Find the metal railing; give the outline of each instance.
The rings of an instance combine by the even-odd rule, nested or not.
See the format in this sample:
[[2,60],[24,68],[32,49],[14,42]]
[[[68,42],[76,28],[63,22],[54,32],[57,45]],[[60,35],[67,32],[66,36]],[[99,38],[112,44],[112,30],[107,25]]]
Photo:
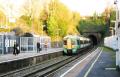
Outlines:
[[45,48],[46,50],[45,45],[47,45],[47,49],[52,48],[59,48],[63,47],[63,45],[62,41],[51,42],[51,38],[47,36],[35,37],[19,37],[12,35],[0,35],[0,54],[12,54],[14,50],[14,48],[13,48],[15,43],[17,43],[19,46],[20,53],[24,53],[37,52],[37,44],[39,41],[41,50],[45,50]]

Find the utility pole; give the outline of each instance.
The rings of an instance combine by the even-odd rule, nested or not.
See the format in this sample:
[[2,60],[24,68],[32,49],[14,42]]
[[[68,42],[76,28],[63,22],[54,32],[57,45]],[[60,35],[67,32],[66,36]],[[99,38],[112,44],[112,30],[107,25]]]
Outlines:
[[117,2],[119,1],[115,0],[114,2],[116,10],[116,16],[115,29],[115,35],[117,35],[118,22],[118,7]]
[[119,46],[119,38],[118,40],[119,36],[119,26],[118,25],[119,21],[118,23],[119,19],[119,14],[118,16],[119,12],[118,5],[117,6],[118,1],[116,0],[114,2],[116,9],[116,15],[115,28],[115,33],[117,46],[116,49],[117,47],[116,52],[116,67],[120,68],[118,67],[120,67],[119,64],[120,59],[119,58],[120,55],[119,54],[120,51]]

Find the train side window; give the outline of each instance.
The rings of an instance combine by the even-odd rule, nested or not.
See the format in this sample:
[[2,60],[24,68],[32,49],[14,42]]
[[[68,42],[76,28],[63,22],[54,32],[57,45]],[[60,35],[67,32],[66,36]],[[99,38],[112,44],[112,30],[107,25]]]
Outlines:
[[84,43],[86,44],[87,42],[85,39]]
[[80,43],[83,44],[83,40],[80,40]]
[[64,40],[64,45],[67,45],[67,40]]
[[78,40],[77,39],[77,44],[80,45],[80,41]]
[[118,29],[120,26],[120,22],[118,22]]

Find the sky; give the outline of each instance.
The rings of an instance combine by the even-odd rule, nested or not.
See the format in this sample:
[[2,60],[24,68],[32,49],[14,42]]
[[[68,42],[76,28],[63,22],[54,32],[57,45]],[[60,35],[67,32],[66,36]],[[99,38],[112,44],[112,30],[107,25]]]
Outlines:
[[[4,9],[6,15],[9,17],[11,16],[11,12],[14,17],[15,15],[15,17],[20,15],[19,12],[20,14],[20,10],[19,10],[22,5],[24,4],[24,0],[0,0],[0,7],[1,5],[3,10]],[[12,7],[12,11],[10,7],[10,5]]]
[[113,5],[114,1],[115,0],[61,0],[61,2],[65,4],[68,8],[74,11],[75,11],[79,12],[81,16],[89,16],[93,15],[94,12],[97,12],[98,14],[103,12],[106,7],[109,6]]
[[[93,15],[94,12],[97,12],[98,14],[103,12],[106,7],[109,6],[113,5],[114,1],[115,0],[59,0],[66,5],[70,10],[79,12],[81,16],[89,16]],[[19,10],[22,5],[24,4],[25,0],[0,0],[0,6],[3,6],[4,8],[7,12],[5,13],[9,13],[6,15],[10,16],[11,13],[11,9],[6,6],[6,4],[10,4],[11,2],[13,9],[12,7],[13,13],[12,11],[13,16],[19,16],[19,14],[20,10]],[[118,6],[119,5],[120,7],[120,1],[118,0],[119,2]]]

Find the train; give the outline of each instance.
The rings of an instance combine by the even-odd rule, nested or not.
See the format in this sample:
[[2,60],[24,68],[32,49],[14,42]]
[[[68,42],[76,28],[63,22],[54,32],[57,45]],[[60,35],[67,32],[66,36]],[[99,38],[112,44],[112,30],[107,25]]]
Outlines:
[[79,52],[86,48],[91,46],[91,44],[92,44],[90,39],[82,36],[74,35],[68,35],[64,37],[63,40],[63,54],[65,55],[69,55],[72,54],[70,55],[75,54],[81,53]]

